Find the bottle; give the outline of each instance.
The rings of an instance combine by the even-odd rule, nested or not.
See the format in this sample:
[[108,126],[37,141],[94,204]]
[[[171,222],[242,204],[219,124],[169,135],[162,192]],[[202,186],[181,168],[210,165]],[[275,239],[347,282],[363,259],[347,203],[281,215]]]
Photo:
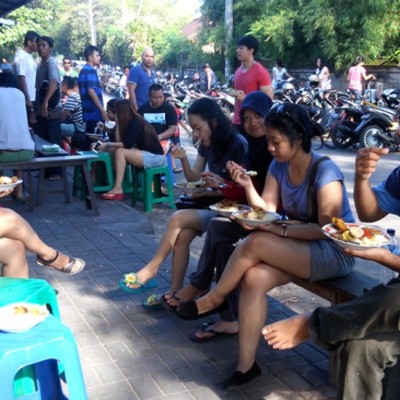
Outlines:
[[[390,244],[386,246],[393,254],[400,256],[400,251],[397,238],[396,237],[396,230],[391,228],[390,228],[386,231],[391,238],[391,242]],[[393,277],[398,277],[399,275],[399,273],[395,272],[393,272]]]

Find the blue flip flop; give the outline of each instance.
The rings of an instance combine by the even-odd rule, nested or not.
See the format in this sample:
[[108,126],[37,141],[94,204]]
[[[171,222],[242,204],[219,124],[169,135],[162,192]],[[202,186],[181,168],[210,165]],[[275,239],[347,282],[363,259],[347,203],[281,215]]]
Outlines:
[[[125,291],[132,294],[137,294],[141,293],[150,289],[153,289],[157,287],[157,279],[155,278],[150,279],[146,284],[142,284],[138,282],[137,282],[135,273],[130,273],[128,274],[124,274],[124,277],[119,280],[119,286]],[[134,283],[138,285],[140,286],[136,288],[131,288],[126,285],[130,283],[132,284]]]
[[160,295],[158,294],[151,294],[142,304],[143,308],[144,308],[149,311],[154,310],[158,310],[162,308],[162,305],[160,299]]

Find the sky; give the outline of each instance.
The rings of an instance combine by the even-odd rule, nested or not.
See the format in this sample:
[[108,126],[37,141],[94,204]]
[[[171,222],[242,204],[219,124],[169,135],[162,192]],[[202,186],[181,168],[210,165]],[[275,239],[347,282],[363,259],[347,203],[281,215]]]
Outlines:
[[204,0],[178,0],[178,2],[177,2],[179,7],[183,7],[188,10],[192,12],[193,16],[193,18],[196,18],[200,16],[200,14],[198,11],[203,1]]

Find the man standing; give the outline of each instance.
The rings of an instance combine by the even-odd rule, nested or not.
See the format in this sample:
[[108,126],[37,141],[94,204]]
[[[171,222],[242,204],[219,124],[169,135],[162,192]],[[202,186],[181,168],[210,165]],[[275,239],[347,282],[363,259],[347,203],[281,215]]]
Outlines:
[[207,63],[205,64],[204,64],[202,68],[203,68],[205,81],[205,89],[208,94],[209,92],[210,94],[212,85],[213,85],[217,83],[217,78],[215,72],[213,71],[208,63]]
[[142,62],[131,68],[128,78],[128,84],[129,98],[132,105],[135,111],[145,103],[149,100],[149,88],[155,81],[156,77],[154,72],[152,68],[154,64],[154,51],[150,48],[146,48],[142,53],[141,57],[141,61]]
[[63,63],[60,73],[61,78],[63,78],[65,76],[69,76],[75,78],[79,77],[77,71],[72,68],[72,62],[71,58],[67,57],[64,57],[63,59]]
[[138,113],[142,115],[144,119],[154,127],[160,141],[167,140],[175,134],[177,123],[177,115],[173,106],[169,103],[164,101],[164,94],[162,86],[158,84],[152,84],[148,91],[149,97],[149,101],[145,103],[138,109]]
[[79,90],[81,98],[83,119],[86,124],[86,132],[94,133],[98,121],[107,120],[107,114],[104,108],[103,103],[102,91],[101,88],[97,73],[94,67],[100,65],[100,61],[101,59],[99,51],[97,47],[89,44],[84,51],[84,56],[87,63],[80,71],[78,80],[79,86]]
[[35,89],[36,69],[36,64],[33,58],[32,53],[37,51],[37,41],[39,34],[33,31],[29,31],[25,34],[24,43],[24,48],[17,51],[14,60],[14,72],[17,77],[20,88],[24,94],[28,117],[28,121],[31,123],[35,123],[34,112],[34,104],[36,93]]
[[[35,115],[37,123],[34,126],[35,133],[44,139],[54,144],[62,146],[62,140],[60,127],[61,121],[61,107],[60,78],[59,69],[56,61],[52,55],[54,44],[53,39],[47,36],[40,36],[37,40],[38,53],[41,59],[36,76],[36,90]],[[61,178],[59,167],[50,170],[49,180],[57,180]]]
[[246,95],[251,92],[258,91],[266,93],[272,100],[273,96],[273,90],[269,73],[261,64],[254,59],[258,51],[259,43],[255,37],[251,35],[245,35],[238,42],[236,51],[237,59],[241,62],[241,66],[236,71],[234,77],[234,87],[237,91],[233,119],[232,123],[238,127],[240,126],[240,109],[243,101]]

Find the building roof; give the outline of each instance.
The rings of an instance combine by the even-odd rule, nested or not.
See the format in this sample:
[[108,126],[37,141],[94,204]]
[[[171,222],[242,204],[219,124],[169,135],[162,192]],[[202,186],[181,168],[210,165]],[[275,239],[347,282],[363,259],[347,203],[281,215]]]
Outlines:
[[32,0],[1,0],[0,3],[0,17],[5,15],[14,10],[30,2]]
[[203,22],[202,24],[202,19],[201,17],[192,20],[186,25],[182,28],[182,31],[183,35],[190,39],[194,40],[199,32],[202,30]]

